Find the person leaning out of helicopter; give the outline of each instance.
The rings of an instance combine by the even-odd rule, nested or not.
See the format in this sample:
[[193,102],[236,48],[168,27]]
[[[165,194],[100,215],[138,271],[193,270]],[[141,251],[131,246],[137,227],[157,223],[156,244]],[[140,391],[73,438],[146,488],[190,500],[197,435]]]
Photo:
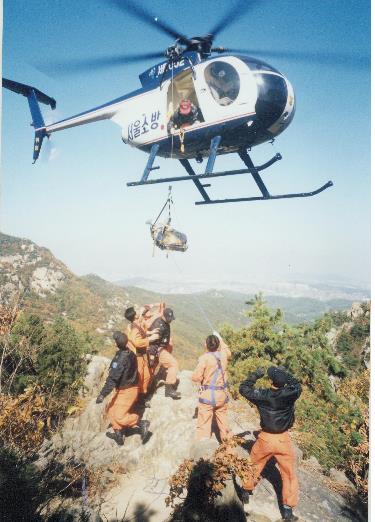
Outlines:
[[142,441],[145,441],[148,435],[149,421],[143,420],[139,421],[139,416],[131,410],[137,399],[138,393],[138,375],[137,358],[127,345],[128,339],[126,335],[119,331],[115,331],[113,335],[118,351],[111,362],[108,376],[104,385],[99,395],[96,400],[97,404],[103,403],[105,397],[109,395],[113,390],[116,390],[107,408],[107,413],[111,423],[114,433],[108,432],[107,436],[115,441],[119,445],[124,445],[124,435],[122,430],[127,427],[130,428],[137,426],[140,428]]
[[173,114],[170,119],[167,126],[168,133],[170,133],[172,128],[179,129],[191,125],[197,121],[201,121],[202,120],[199,109],[188,99],[182,99],[179,104],[178,108]]
[[221,442],[233,436],[228,424],[227,413],[229,398],[227,376],[227,369],[228,361],[231,357],[231,353],[228,347],[217,332],[207,337],[205,345],[207,351],[199,358],[197,366],[192,375],[192,381],[200,385],[198,396],[198,417],[195,438],[197,440],[210,439],[212,434],[212,423],[215,418],[220,434]]
[[249,476],[243,485],[244,501],[248,502],[248,492],[253,490],[265,465],[270,458],[275,457],[279,467],[282,481],[282,520],[299,520],[293,513],[293,509],[298,503],[298,480],[296,470],[296,459],[293,445],[288,430],[293,426],[295,418],[295,402],[299,397],[302,391],[300,383],[282,367],[269,367],[267,374],[272,384],[271,388],[255,388],[256,381],[264,376],[264,368],[259,368],[254,372],[249,374],[247,378],[239,387],[240,394],[257,407],[260,417],[261,431],[250,453],[250,460],[253,471],[255,466],[255,475]]

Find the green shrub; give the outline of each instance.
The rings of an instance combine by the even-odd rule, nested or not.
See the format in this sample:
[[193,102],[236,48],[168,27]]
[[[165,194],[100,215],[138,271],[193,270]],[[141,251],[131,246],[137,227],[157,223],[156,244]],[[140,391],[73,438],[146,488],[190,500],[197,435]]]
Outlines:
[[82,381],[86,371],[86,364],[84,356],[90,349],[89,341],[86,336],[79,334],[64,320],[59,318],[49,327],[48,332],[42,344],[38,353],[35,365],[37,374],[38,383],[47,389],[55,396],[63,395],[67,389],[74,390],[78,390],[82,384]]

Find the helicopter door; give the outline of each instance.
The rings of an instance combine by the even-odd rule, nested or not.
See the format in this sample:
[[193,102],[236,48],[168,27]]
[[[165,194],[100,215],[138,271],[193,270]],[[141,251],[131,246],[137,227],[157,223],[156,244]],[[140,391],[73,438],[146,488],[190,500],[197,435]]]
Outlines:
[[[167,119],[169,120],[178,108],[181,100],[188,100],[197,107],[199,115],[201,115],[200,106],[196,93],[191,71],[190,69],[178,74],[175,77],[169,84],[167,96]],[[201,116],[198,120],[202,120]]]
[[255,113],[255,106],[257,99],[257,86],[253,75],[250,70],[244,62],[238,58],[231,56],[230,56],[204,62],[195,67],[196,73],[195,86],[198,100],[205,120],[212,122],[233,116],[238,116]]

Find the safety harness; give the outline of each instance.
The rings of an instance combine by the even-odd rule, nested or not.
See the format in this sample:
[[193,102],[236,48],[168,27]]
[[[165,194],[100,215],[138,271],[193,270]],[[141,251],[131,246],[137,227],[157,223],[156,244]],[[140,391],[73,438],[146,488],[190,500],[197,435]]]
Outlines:
[[[215,391],[226,391],[226,395],[225,404],[229,401],[229,396],[227,390],[228,386],[222,366],[220,354],[213,352],[209,353],[216,359],[217,367],[209,385],[201,385],[200,390],[202,391],[207,390],[211,390],[211,400],[205,399],[199,396],[199,402],[205,404],[215,407],[216,405],[215,395]],[[216,383],[218,378],[221,373],[223,379],[224,385],[222,386],[217,386]]]

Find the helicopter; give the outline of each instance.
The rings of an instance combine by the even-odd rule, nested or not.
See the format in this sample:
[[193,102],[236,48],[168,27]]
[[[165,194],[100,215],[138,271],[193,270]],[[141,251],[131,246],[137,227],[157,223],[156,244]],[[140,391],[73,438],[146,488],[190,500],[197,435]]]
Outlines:
[[[176,39],[164,53],[157,52],[108,58],[107,65],[116,65],[148,59],[164,58],[139,75],[141,88],[98,106],[49,125],[45,124],[39,104],[46,104],[55,110],[56,100],[32,86],[3,78],[2,86],[27,98],[35,131],[33,157],[33,163],[37,161],[45,138],[56,132],[77,126],[108,119],[120,126],[122,141],[147,153],[148,158],[140,180],[128,182],[128,187],[177,182],[190,180],[194,183],[202,198],[195,205],[305,197],[313,196],[334,185],[331,180],[314,191],[271,195],[259,173],[283,158],[279,153],[262,165],[255,166],[249,153],[252,148],[266,142],[273,142],[292,122],[296,108],[295,94],[291,83],[282,73],[267,63],[246,54],[250,51],[213,46],[213,41],[220,32],[257,2],[239,3],[232,7],[207,35],[189,38],[162,21],[158,21],[144,8],[130,0],[110,0],[112,5]],[[212,178],[251,174],[260,192],[259,196],[219,199],[211,199],[207,191]],[[164,178],[151,176],[159,167],[153,164],[157,156],[178,160],[188,175]],[[214,172],[214,165],[218,155],[237,154],[246,166],[242,169]],[[103,67],[103,58],[77,63],[71,67]],[[201,163],[207,158],[204,173],[197,174],[191,164],[191,159]]]

